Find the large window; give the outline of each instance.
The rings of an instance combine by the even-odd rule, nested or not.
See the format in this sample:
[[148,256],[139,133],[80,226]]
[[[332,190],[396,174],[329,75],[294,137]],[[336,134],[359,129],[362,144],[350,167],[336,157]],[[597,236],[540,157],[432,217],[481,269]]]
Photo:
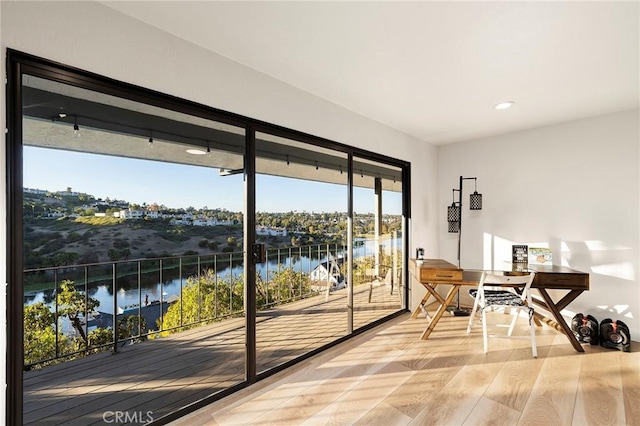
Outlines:
[[92,424],[116,421],[116,414],[132,423],[165,422],[275,372],[405,310],[406,227],[407,219],[407,163],[99,77],[11,51],[8,105],[11,131],[8,136],[10,217],[9,285],[9,423]]
[[354,223],[353,227],[354,243],[353,269],[354,273],[354,328],[363,327],[398,310],[403,306],[402,279],[403,251],[402,176],[401,169],[375,161],[355,157],[353,170],[354,192],[353,198],[354,210]]
[[257,285],[259,302],[264,307],[258,315],[257,332],[258,353],[257,358],[259,372],[296,358],[348,334],[347,285],[346,262],[347,254],[347,154],[259,132],[256,136],[256,235],[258,242],[266,246],[267,260],[263,265]]
[[[142,406],[146,418],[159,418],[200,397],[204,397],[244,381],[244,317],[243,244],[243,174],[226,175],[225,170],[243,170],[244,129],[27,75],[23,77],[23,198],[24,378],[24,422],[31,425],[55,419],[55,423],[110,420],[111,412],[134,412]],[[105,359],[105,353],[119,354]]]

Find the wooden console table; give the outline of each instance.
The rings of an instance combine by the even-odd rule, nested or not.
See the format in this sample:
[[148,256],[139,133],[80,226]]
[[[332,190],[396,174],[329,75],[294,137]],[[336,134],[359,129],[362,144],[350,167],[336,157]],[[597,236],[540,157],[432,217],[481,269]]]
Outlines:
[[[420,263],[411,258],[410,263],[411,274],[426,288],[427,291],[419,304],[414,310],[411,317],[415,318],[422,312],[429,316],[426,310],[428,300],[433,296],[437,301],[439,306],[420,338],[426,340],[429,336],[448,307],[453,301],[456,295],[462,286],[477,286],[483,271],[473,270],[463,270],[452,264],[441,259],[426,259]],[[529,265],[525,271],[537,272],[531,288],[537,289],[542,299],[534,298],[534,304],[538,305],[549,311],[576,351],[585,352],[562,316],[560,312],[583,292],[589,290],[589,274],[558,266]],[[547,290],[561,290],[567,293],[555,302]],[[450,289],[444,298],[435,289],[441,284],[451,285]],[[501,271],[506,274],[518,272],[508,271]]]

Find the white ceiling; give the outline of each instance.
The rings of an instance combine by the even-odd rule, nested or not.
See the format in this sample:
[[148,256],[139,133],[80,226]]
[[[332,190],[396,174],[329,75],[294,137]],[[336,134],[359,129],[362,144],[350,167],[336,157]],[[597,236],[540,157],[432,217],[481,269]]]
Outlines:
[[[451,143],[640,107],[640,45],[639,2],[392,2],[288,2],[104,1],[112,8],[249,67],[367,117],[436,145]],[[504,111],[493,110],[492,105],[505,100],[516,101],[515,107]]]

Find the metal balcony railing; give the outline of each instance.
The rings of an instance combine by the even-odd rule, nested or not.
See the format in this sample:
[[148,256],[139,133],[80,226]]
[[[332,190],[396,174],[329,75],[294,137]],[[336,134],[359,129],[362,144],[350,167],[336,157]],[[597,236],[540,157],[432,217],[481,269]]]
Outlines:
[[[25,306],[25,327],[50,328],[38,330],[25,329],[25,369],[108,349],[117,352],[120,345],[203,324],[244,315],[243,251],[221,254],[166,257],[50,267],[24,270]],[[338,244],[322,244],[267,250],[267,263],[258,266],[257,279],[258,308],[263,309],[287,303],[318,294],[318,289],[311,285],[311,272],[319,263],[345,256],[346,247]],[[61,306],[59,297],[61,285],[66,280],[72,281],[77,293],[85,299],[78,302],[78,306],[85,308],[76,313],[87,340],[78,339],[78,331],[64,314],[69,305]],[[53,323],[27,323],[27,307],[38,302],[48,306],[53,315]],[[48,349],[26,347],[29,333],[39,333],[53,339]],[[86,309],[91,298],[97,298],[101,304],[91,312]],[[91,338],[91,331],[99,328],[104,331],[97,337]],[[366,249],[357,251],[356,258],[367,256]],[[35,345],[41,345],[48,340],[42,337]],[[360,241],[360,248],[367,245]],[[196,305],[195,314],[192,303]]]

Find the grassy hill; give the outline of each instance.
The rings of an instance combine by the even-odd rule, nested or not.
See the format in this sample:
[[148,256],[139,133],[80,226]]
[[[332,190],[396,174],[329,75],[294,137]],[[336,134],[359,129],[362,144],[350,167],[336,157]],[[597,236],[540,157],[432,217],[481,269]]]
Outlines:
[[[25,219],[24,234],[25,268],[32,268],[62,264],[77,264],[110,261],[115,250],[127,254],[123,258],[134,259],[189,254],[211,254],[232,249],[241,250],[242,226],[197,227],[189,226],[173,226],[163,221],[127,220],[104,217],[82,217],[77,219],[64,218],[56,220]],[[230,247],[227,241],[228,237],[235,237],[239,247]]]

